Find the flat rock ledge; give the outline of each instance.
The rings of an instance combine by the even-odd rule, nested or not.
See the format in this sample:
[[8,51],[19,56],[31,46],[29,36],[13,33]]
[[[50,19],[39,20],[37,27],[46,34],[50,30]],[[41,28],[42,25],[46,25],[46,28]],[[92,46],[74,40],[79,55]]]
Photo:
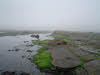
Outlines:
[[64,68],[72,68],[77,66],[82,62],[77,58],[79,57],[77,57],[72,53],[68,50],[66,45],[58,45],[60,46],[56,46],[52,48],[49,48],[49,52],[51,52],[51,55],[53,59],[52,64],[57,67]]

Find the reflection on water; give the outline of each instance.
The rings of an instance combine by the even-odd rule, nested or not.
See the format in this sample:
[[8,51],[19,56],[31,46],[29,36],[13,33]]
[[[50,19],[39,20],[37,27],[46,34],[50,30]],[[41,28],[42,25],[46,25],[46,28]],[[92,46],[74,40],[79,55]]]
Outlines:
[[[34,63],[30,63],[32,62],[28,59],[34,58],[31,56],[35,56],[33,55],[37,54],[37,50],[41,47],[37,45],[31,46],[29,46],[33,44],[31,40],[38,40],[29,36],[31,35],[21,35],[19,36],[8,36],[0,37],[0,72],[9,71],[14,71],[18,73],[22,72],[26,72],[31,74],[32,75],[48,75],[44,73],[42,73],[37,69],[35,64]],[[40,40],[50,39],[54,39],[51,37],[49,37],[47,36],[51,34],[49,33],[47,34],[40,34]],[[25,42],[26,41],[28,42]]]

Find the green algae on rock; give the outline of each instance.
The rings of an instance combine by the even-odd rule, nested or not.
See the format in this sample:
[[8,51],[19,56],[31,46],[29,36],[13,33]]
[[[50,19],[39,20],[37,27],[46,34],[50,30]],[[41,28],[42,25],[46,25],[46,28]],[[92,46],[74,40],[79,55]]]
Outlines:
[[41,41],[35,41],[34,43],[41,46],[44,46],[50,42],[52,40],[43,40]]
[[65,42],[71,42],[71,40],[69,38],[62,35],[51,35],[55,38],[63,39]]
[[40,48],[38,51],[38,55],[35,56],[33,62],[35,62],[36,63],[38,68],[41,69],[51,69],[53,66],[51,62],[52,60],[51,54],[49,52],[48,53],[46,48]]

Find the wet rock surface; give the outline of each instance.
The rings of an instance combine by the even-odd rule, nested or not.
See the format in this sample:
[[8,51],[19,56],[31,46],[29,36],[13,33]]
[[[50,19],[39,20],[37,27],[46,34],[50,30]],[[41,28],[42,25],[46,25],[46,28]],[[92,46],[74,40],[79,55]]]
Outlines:
[[15,72],[11,72],[5,71],[7,72],[4,72],[0,75],[16,75],[16,73]]
[[32,50],[27,50],[27,52],[32,52]]
[[[78,34],[71,33],[71,35],[64,33],[65,34],[60,33],[68,37],[72,37],[74,42],[72,42],[78,45],[78,47],[73,47],[69,45],[62,40],[63,41],[59,40],[52,41],[52,43],[50,43],[54,45],[50,45],[46,46],[49,50],[47,51],[51,52],[51,54],[53,58],[52,64],[56,67],[53,68],[55,69],[49,70],[46,71],[50,73],[49,74],[43,73],[42,73],[37,69],[35,64],[30,65],[31,63],[30,64],[31,56],[32,56],[37,53],[34,49],[36,48],[37,49],[35,50],[40,49],[34,46],[34,48],[32,48],[32,50],[29,48],[33,46],[33,44],[29,44],[28,45],[29,41],[25,41],[24,39],[23,43],[25,44],[25,48],[23,48],[24,46],[22,45],[22,48],[20,50],[13,48],[15,49],[10,49],[9,47],[9,51],[7,47],[7,49],[8,55],[2,59],[1,59],[2,57],[1,55],[0,58],[1,56],[0,60],[1,60],[3,60],[3,62],[1,61],[0,62],[0,64],[1,62],[0,67],[2,67],[1,63],[6,64],[3,66],[7,66],[6,69],[8,66],[8,70],[12,68],[12,69],[23,70],[21,69],[25,70],[21,73],[17,75],[30,75],[26,72],[24,71],[28,71],[31,72],[32,70],[32,74],[31,75],[69,75],[73,75],[73,70],[74,72],[77,68],[79,64],[80,65],[81,62],[79,58],[81,57],[85,59],[86,61],[84,65],[82,65],[82,67],[78,70],[76,72],[77,75],[100,75],[100,60],[95,58],[100,57],[100,55],[96,55],[95,53],[93,54],[89,53],[89,51],[100,52],[100,49],[97,49],[95,48],[99,48],[100,44],[99,42],[97,45],[98,46],[94,46],[97,41],[93,42],[92,43],[88,41],[88,33],[83,41],[83,39],[85,35],[81,34]],[[2,75],[14,75],[18,74],[16,72],[12,72],[6,71],[7,72],[2,72]],[[87,44],[82,45],[81,47],[82,42],[88,43]],[[81,38],[80,35],[83,37]],[[88,45],[88,47],[86,46],[85,45]],[[16,47],[19,48],[19,47],[20,46]],[[4,58],[6,60],[4,61],[4,60]],[[9,65],[10,63],[10,67]],[[78,37],[80,38],[77,38]],[[8,43],[8,40],[7,41]],[[9,43],[8,44],[9,46]],[[2,48],[2,45],[1,46]],[[9,59],[11,60],[8,60]],[[30,60],[27,60],[28,59]],[[19,61],[20,60],[22,61]],[[19,68],[20,67],[22,68]]]
[[[73,75],[73,71],[75,71],[82,62],[84,62],[84,66],[80,68],[80,69],[76,71],[76,75],[100,75],[100,60],[96,59],[96,58],[100,57],[100,56],[97,56],[93,54],[90,54],[88,50],[86,49],[88,48],[83,47],[85,48],[79,48],[81,47],[75,48],[71,47],[71,49],[69,46],[65,45],[61,45],[57,46],[58,45],[54,46],[50,46],[48,47],[47,45],[48,48],[51,53],[51,55],[53,58],[52,64],[58,68],[55,69],[59,72],[60,71],[65,73],[62,75],[70,74],[68,75]],[[59,68],[60,66],[60,70]]]
[[89,75],[100,75],[100,59],[96,60],[89,62],[84,65],[84,68],[87,70],[88,74]]
[[1,74],[2,75],[31,75],[29,73],[23,72],[19,74],[15,73],[17,72],[12,72],[6,71]]
[[[57,34],[57,35],[61,35],[62,36],[62,35],[71,38],[72,40],[71,44],[67,44],[65,48],[64,45],[60,45],[58,46],[56,45],[53,47],[50,45],[46,47],[49,49],[50,52],[51,52],[52,56],[53,56],[54,60],[53,60],[53,64],[60,67],[62,71],[62,68],[61,67],[66,66],[67,67],[67,69],[64,67],[64,69],[65,71],[68,71],[66,74],[64,72],[62,75],[67,75],[73,69],[71,68],[72,67],[72,65],[70,66],[71,63],[74,63],[74,60],[71,60],[71,62],[69,63],[69,66],[66,66],[67,64],[64,65],[62,66],[62,65],[60,65],[60,64],[63,64],[63,62],[65,62],[66,58],[64,58],[65,59],[61,58],[62,55],[64,57],[65,56],[65,57],[69,57],[69,54],[72,56],[71,58],[67,58],[67,62],[66,63],[69,61],[70,61],[70,59],[73,59],[73,57],[76,57],[77,58],[80,59],[80,62],[81,62],[79,66],[76,66],[73,71],[75,71],[75,74],[74,75],[100,75],[100,40],[95,39],[99,37],[96,37],[97,35],[100,36],[99,32],[98,34],[92,33],[91,35],[90,33],[73,33],[73,32],[72,33],[71,32],[66,33],[66,32],[60,32],[58,31],[58,32],[54,32],[53,35],[56,35]],[[60,61],[60,63],[59,63],[59,60],[63,59],[63,62]],[[68,71],[69,68],[71,68],[70,71]],[[56,58],[58,57],[61,58],[61,59]],[[55,60],[58,61],[58,62],[55,62]],[[56,51],[58,50],[59,52]],[[67,53],[69,53],[67,54]],[[55,56],[55,55],[57,55]],[[56,56],[58,56],[56,57]],[[69,74],[69,75],[71,75]],[[95,36],[94,36],[95,35]],[[63,48],[64,48],[64,49]],[[67,51],[66,50],[67,50]],[[65,51],[66,51],[66,52]],[[64,53],[65,53],[65,54]],[[70,53],[71,53],[71,54]],[[64,54],[64,55],[63,54]],[[58,59],[58,60],[57,59]],[[58,64],[59,64],[59,65]],[[78,64],[77,64],[78,65]],[[73,75],[73,74],[72,75]]]
[[67,41],[66,43],[63,39],[58,40],[60,39],[55,39],[54,41],[53,39],[50,43],[50,45],[54,46],[61,45],[67,45]]
[[55,67],[56,66],[63,68],[71,68],[79,65],[80,64],[80,60],[75,56],[74,55],[74,54],[69,51],[68,52],[67,46],[61,45],[62,46],[53,47],[51,51],[51,49],[48,50],[51,52],[51,55],[53,59],[52,63]]
[[19,74],[22,75],[31,75],[28,73],[22,72],[24,73]]
[[36,38],[39,40],[39,36],[40,37],[37,33],[37,36],[36,34],[32,34],[31,37]]
[[100,59],[98,60],[91,61],[87,63],[82,67],[84,68],[80,68],[82,69],[76,71],[76,75],[100,75]]

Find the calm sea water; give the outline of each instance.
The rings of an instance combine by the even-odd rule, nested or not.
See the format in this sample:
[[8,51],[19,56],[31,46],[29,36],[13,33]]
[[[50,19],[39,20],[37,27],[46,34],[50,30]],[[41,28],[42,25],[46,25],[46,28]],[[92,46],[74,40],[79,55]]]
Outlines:
[[[28,35],[24,35],[12,36],[6,36],[0,37],[0,73],[4,72],[5,71],[14,71],[19,74],[21,72],[26,72],[31,74],[32,75],[48,75],[48,74],[41,72],[38,70],[36,65],[29,60],[29,58],[33,58],[34,55],[37,54],[37,50],[42,46],[35,45],[33,46],[27,46],[33,44],[32,41],[33,40],[38,40],[35,38],[30,37],[31,34]],[[46,33],[48,34],[39,34],[40,36],[40,40],[53,39],[52,37],[48,37],[48,35],[52,34],[50,33]],[[33,52],[27,52],[27,50],[31,50]],[[15,51],[15,50],[16,49],[20,50],[19,51]],[[14,51],[8,51],[10,50],[14,50]],[[26,41],[28,42],[25,42]]]

